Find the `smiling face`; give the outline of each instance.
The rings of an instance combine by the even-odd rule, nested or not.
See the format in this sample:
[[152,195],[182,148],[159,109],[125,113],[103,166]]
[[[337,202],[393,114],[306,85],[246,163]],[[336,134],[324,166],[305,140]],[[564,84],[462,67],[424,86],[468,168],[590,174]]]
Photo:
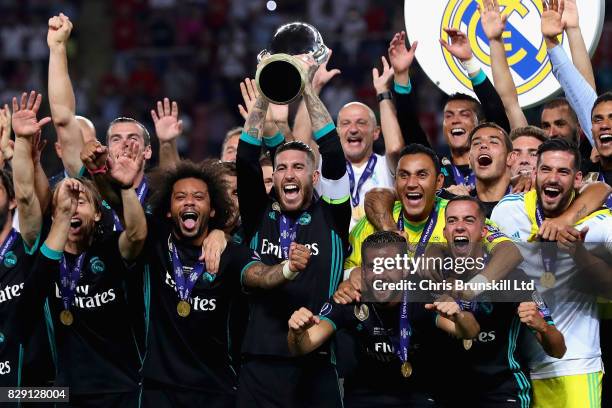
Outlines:
[[612,159],[612,101],[606,101],[597,105],[593,111],[592,118],[592,132],[596,147],[601,158],[606,159]]
[[478,123],[478,119],[474,109],[474,102],[466,100],[451,100],[446,105],[444,109],[443,133],[451,150],[460,150],[469,148],[468,141],[469,134]]
[[273,174],[274,186],[276,193],[283,211],[296,211],[304,208],[309,205],[313,194],[313,186],[318,179],[318,173],[314,168],[314,164],[309,161],[307,153],[300,150],[284,150],[275,156],[276,167]]
[[428,217],[434,206],[436,191],[442,187],[445,177],[441,174],[436,174],[436,170],[434,162],[427,154],[421,153],[403,155],[398,164],[395,183],[396,192],[402,204],[405,216],[409,220],[415,222],[422,221]]
[[475,258],[479,256],[481,251],[481,240],[486,236],[487,230],[484,221],[484,216],[480,213],[480,209],[477,203],[467,200],[450,201],[445,210],[446,223],[443,232],[448,244],[453,257],[471,257]]
[[535,173],[536,164],[537,162],[537,149],[543,142],[534,137],[528,136],[521,136],[513,139],[513,144],[511,172],[511,176],[513,177],[520,174],[530,175]]
[[551,138],[562,138],[570,142],[577,144],[578,140],[578,124],[574,118],[573,113],[568,105],[564,105],[553,108],[544,109],[541,114],[541,127],[547,134]]
[[207,184],[202,180],[195,178],[185,178],[175,182],[172,189],[170,211],[166,216],[173,221],[173,229],[178,238],[191,241],[199,238],[207,232],[209,219],[214,216],[215,211],[212,207]]
[[476,131],[472,138],[470,148],[469,157],[470,165],[474,172],[477,179],[484,181],[493,181],[502,177],[507,170],[508,152],[504,141],[505,137],[501,130],[494,128],[484,127]]
[[342,108],[338,114],[338,131],[345,156],[351,163],[359,163],[367,159],[372,153],[373,144],[380,134],[380,129],[376,124],[375,119],[370,111],[365,105],[358,103],[351,103]]
[[[395,264],[393,268],[385,268],[380,261],[387,258],[396,258],[396,256],[403,256],[405,253],[405,245],[403,243],[404,251],[399,250],[403,244],[394,243],[389,243],[383,246],[379,245],[365,248],[363,248],[362,265],[362,278],[365,285],[365,291],[372,296],[374,301],[382,303],[400,301],[402,292],[395,290],[375,290],[375,281],[379,280],[383,283],[397,283],[401,282],[405,274],[403,269],[399,269]],[[375,273],[376,267],[381,268],[380,273]]]
[[237,176],[229,175],[227,174],[222,176],[222,180],[226,188],[227,194],[232,204],[231,213],[228,219],[226,226],[232,229],[238,226],[240,218],[239,207],[238,195],[237,190]]
[[574,157],[571,152],[563,151],[545,151],[540,155],[537,169],[536,180],[536,191],[545,216],[550,217],[554,217],[562,213],[570,203],[575,189],[580,186],[582,179],[582,173],[575,168]]

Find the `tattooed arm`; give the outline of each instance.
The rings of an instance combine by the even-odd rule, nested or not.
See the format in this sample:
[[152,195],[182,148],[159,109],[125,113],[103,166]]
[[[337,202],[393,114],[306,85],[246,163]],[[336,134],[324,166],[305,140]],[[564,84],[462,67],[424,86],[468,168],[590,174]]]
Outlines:
[[244,272],[243,281],[244,286],[250,288],[271,289],[280,285],[289,280],[292,280],[307,267],[310,256],[310,251],[306,246],[292,242],[289,251],[289,257],[288,261],[278,264],[270,266],[264,264],[260,262],[254,263]]
[[263,138],[263,133],[268,106],[269,103],[260,95],[257,99],[245,122],[244,129],[247,135],[260,140],[262,136]]

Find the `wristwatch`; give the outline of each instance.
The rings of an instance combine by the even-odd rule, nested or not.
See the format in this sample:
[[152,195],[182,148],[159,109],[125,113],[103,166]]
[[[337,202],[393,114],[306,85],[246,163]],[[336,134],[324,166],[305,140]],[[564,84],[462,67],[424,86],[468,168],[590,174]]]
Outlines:
[[388,91],[377,94],[377,100],[380,104],[381,101],[386,99],[393,100],[393,96],[392,92]]

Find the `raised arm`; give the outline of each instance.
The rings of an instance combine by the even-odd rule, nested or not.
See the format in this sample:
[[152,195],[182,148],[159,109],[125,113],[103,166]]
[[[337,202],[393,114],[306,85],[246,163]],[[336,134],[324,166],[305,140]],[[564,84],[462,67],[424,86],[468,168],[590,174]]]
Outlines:
[[506,55],[505,46],[502,38],[505,28],[507,18],[507,14],[502,14],[499,7],[497,0],[484,0],[482,7],[479,3],[479,9],[481,16],[481,24],[486,35],[489,40],[491,64],[493,76],[494,86],[502,101],[510,124],[511,129],[527,126],[528,122],[519,104],[516,88],[511,74]]
[[49,28],[47,36],[47,42],[50,50],[48,74],[48,87],[51,115],[58,137],[58,142],[61,148],[61,158],[67,172],[70,176],[77,176],[82,168],[82,164],[80,160],[80,154],[84,141],[83,133],[77,120],[75,112],[76,106],[75,97],[68,71],[67,52],[67,44],[72,28],[72,24],[69,18],[63,14],[49,18]]
[[414,42],[409,50],[406,46],[406,35],[403,30],[402,32],[396,33],[390,43],[388,50],[389,61],[394,72],[394,81],[393,90],[397,112],[397,117],[403,138],[405,142],[417,143],[432,147],[427,136],[420,123],[412,89],[412,85],[409,76],[409,70],[411,65],[414,60],[418,42]]
[[557,37],[562,34],[565,27],[559,10],[560,6],[557,1],[551,1],[551,4],[544,2],[544,11],[541,18],[541,29],[547,46],[548,52],[553,68],[553,73],[560,84],[572,108],[575,112],[579,120],[580,126],[591,144],[594,145],[591,129],[591,112],[593,104],[597,97],[596,92],[589,84],[570,60],[563,49],[559,44]]
[[311,311],[303,307],[293,313],[288,323],[289,328],[288,335],[288,346],[289,350],[292,355],[303,355],[311,352],[315,350],[327,341],[333,334],[335,330],[331,323],[314,315]]
[[133,187],[132,187],[144,160],[144,152],[139,150],[138,142],[132,141],[128,147],[124,150],[123,154],[113,161],[110,171],[110,176],[121,189],[122,208],[123,218],[122,222],[125,228],[119,237],[119,250],[122,258],[128,261],[134,260],[141,252],[145,242],[147,234],[147,224],[143,208],[139,200]]
[[240,138],[236,160],[237,176],[237,187],[240,213],[246,239],[250,240],[257,228],[268,203],[268,197],[263,179],[262,169],[259,163],[259,159],[261,152],[263,130],[268,104],[260,95],[256,100],[247,117],[244,128]]
[[393,69],[389,64],[384,56],[380,58],[384,67],[380,75],[377,68],[372,68],[373,85],[378,96],[382,95],[384,99],[379,98],[379,103],[381,127],[385,145],[385,153],[389,170],[393,175],[395,172],[400,152],[404,146],[404,142],[397,117],[397,113],[390,93],[393,79]]
[[[570,48],[573,63],[594,91],[596,91],[596,87],[592,64],[584,39],[582,35],[579,23],[579,15],[576,0],[565,0],[562,12],[562,21],[564,25]],[[563,0],[559,1],[563,4]]]
[[464,310],[463,312],[455,300],[447,296],[445,299],[439,299],[433,303],[424,305],[426,309],[437,312],[436,326],[442,330],[460,339],[470,339],[476,337],[480,331],[480,327],[473,314]]
[[177,145],[177,139],[182,134],[183,126],[182,120],[178,120],[178,105],[176,101],[171,102],[167,97],[163,101],[157,101],[157,111],[154,109],[151,110],[151,114],[155,127],[156,134],[159,141],[159,167],[174,167],[180,160]]
[[289,259],[283,263],[270,266],[264,264],[260,262],[254,263],[247,269],[244,272],[242,279],[243,286],[248,288],[271,289],[281,285],[296,278],[307,266],[310,258],[310,251],[306,246],[292,242],[289,251]]
[[[294,120],[293,133],[294,139],[301,141],[313,147],[314,144],[312,138],[312,128],[309,116],[304,99],[300,103]],[[333,78],[342,72],[338,69],[327,70],[327,65],[331,58],[333,53],[330,48],[327,60],[322,63],[317,69],[312,80],[312,85],[314,92],[319,96],[324,86]]]
[[14,143],[11,139],[11,111],[6,103],[3,108],[0,108],[0,151],[2,155],[1,160],[2,164],[1,168],[5,167],[6,163],[11,161],[14,153]]
[[34,139],[40,138],[40,133],[43,126],[51,121],[48,116],[38,121],[36,116],[42,101],[42,96],[33,91],[28,95],[23,93],[18,104],[17,98],[13,98],[13,116],[12,123],[14,132],[16,136],[13,166],[13,174],[15,193],[19,215],[20,231],[24,241],[28,246],[32,247],[39,235],[42,223],[42,215],[41,204],[35,190],[35,168],[33,158],[33,147]]

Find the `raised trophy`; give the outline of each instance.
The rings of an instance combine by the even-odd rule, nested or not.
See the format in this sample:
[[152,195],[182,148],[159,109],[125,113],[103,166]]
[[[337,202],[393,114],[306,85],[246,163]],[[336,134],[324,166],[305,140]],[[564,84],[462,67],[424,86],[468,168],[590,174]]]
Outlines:
[[301,63],[294,58],[298,55],[310,55],[318,66],[327,59],[329,51],[323,42],[321,35],[316,28],[309,24],[300,22],[294,22],[283,25],[277,29],[270,43],[269,49],[262,50],[257,57],[259,65],[255,79],[258,92],[269,102],[275,104],[282,105],[291,103],[301,95],[308,80],[307,73]]

